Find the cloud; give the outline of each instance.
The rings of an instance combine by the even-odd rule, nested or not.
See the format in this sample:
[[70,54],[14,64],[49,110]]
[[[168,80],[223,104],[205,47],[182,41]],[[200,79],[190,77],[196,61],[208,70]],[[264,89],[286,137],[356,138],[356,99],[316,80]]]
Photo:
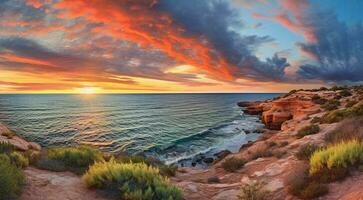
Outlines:
[[315,15],[311,15],[308,22],[314,25],[315,29],[315,34],[317,41],[313,43],[298,43],[300,50],[309,55],[315,60],[312,62],[302,64],[297,72],[303,79],[319,79],[327,81],[340,82],[356,82],[363,81],[363,36],[363,23],[351,24],[347,24],[338,20],[336,15],[332,12],[325,11],[315,12]]
[[[261,73],[260,69],[256,69],[252,66],[243,63],[244,61],[258,59],[254,55],[254,51],[261,43],[270,42],[272,39],[268,37],[248,36],[242,36],[231,29],[235,26],[241,26],[240,20],[237,14],[226,1],[167,1],[163,0],[159,1],[144,0],[138,1],[125,0],[121,1],[106,1],[94,0],[85,2],[80,0],[70,1],[66,0],[57,4],[56,7],[62,11],[61,14],[64,18],[71,18],[84,17],[88,22],[104,24],[92,31],[96,33],[105,33],[114,38],[125,40],[139,44],[141,48],[157,49],[181,63],[195,66],[207,73],[213,78],[222,80],[234,80],[241,77],[249,77],[250,74],[256,74]],[[282,77],[273,75],[271,78],[276,77]],[[276,71],[278,74],[282,71]]]
[[297,1],[293,0],[279,0],[280,7],[278,13],[274,15],[270,16],[263,15],[258,13],[253,13],[253,17],[260,19],[264,19],[276,21],[287,28],[293,32],[300,34],[304,37],[306,41],[312,42],[316,41],[314,31],[314,27],[305,20],[305,18],[308,14],[310,6],[307,0],[301,0]]

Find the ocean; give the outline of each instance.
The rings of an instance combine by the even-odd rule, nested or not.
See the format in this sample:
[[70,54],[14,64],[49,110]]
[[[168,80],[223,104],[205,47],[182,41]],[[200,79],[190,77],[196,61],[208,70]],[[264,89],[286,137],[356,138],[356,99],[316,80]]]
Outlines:
[[155,156],[167,163],[175,163],[187,160],[198,154],[212,154],[226,149],[236,153],[242,144],[250,140],[254,140],[260,135],[255,131],[263,127],[260,120],[257,116],[251,116],[243,113],[236,103],[240,101],[251,101],[268,99],[280,95],[267,93],[261,94],[250,93],[238,94],[231,94],[101,94],[83,95],[61,94],[28,94],[0,95],[0,120],[23,137],[31,141],[35,141],[45,147],[82,144],[99,146],[103,151],[117,153],[126,152],[130,154],[143,154],[149,156]]

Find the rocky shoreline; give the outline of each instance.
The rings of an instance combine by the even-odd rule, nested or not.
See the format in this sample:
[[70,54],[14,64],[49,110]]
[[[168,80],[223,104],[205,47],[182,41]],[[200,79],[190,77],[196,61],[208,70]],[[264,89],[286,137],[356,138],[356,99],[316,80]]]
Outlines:
[[[238,104],[245,113],[252,115],[260,115],[263,123],[267,129],[261,138],[256,141],[243,145],[238,153],[229,154],[223,159],[215,163],[207,169],[181,168],[177,174],[176,177],[172,178],[173,182],[183,188],[186,199],[195,200],[237,200],[242,186],[257,182],[263,184],[265,190],[269,191],[269,199],[300,199],[289,193],[287,184],[285,180],[294,169],[306,165],[306,162],[297,159],[296,154],[302,146],[309,144],[319,146],[326,146],[325,136],[335,130],[339,123],[318,123],[319,129],[318,133],[304,136],[299,136],[299,131],[305,127],[314,123],[313,121],[322,117],[330,112],[319,102],[315,99],[323,99],[328,102],[337,100],[341,103],[334,109],[344,109],[351,102],[358,102],[362,100],[362,96],[360,92],[355,90],[349,89],[352,94],[345,96],[341,96],[342,90],[332,90],[323,89],[319,90],[307,90],[293,91],[287,94],[271,100],[251,102],[239,102]],[[329,189],[329,193],[318,199],[356,199],[363,198],[361,190],[351,184],[356,180],[360,183],[363,178],[363,173],[357,172],[352,172],[353,176],[345,178],[343,182],[334,182],[326,184]],[[233,172],[225,171],[223,164],[223,163],[230,159],[243,159],[247,162],[244,166]],[[348,191],[338,188],[353,188]]]
[[[195,162],[203,162],[209,165],[205,168],[187,167],[182,166],[178,168],[174,177],[170,177],[171,182],[183,190],[184,200],[238,200],[241,188],[252,183],[262,183],[263,189],[269,192],[269,199],[276,200],[284,199],[291,200],[300,198],[290,193],[286,181],[292,171],[308,163],[297,158],[297,154],[304,145],[315,145],[319,147],[327,146],[326,136],[335,130],[342,123],[321,123],[316,119],[321,119],[335,111],[347,109],[352,102],[358,104],[363,101],[363,96],[361,90],[349,89],[350,95],[342,96],[342,90],[324,90],[308,91],[304,90],[294,91],[271,100],[251,102],[239,102],[238,104],[244,112],[250,115],[259,115],[266,129],[259,139],[242,145],[239,152],[222,151],[213,155],[212,159],[206,156],[195,157]],[[33,192],[41,194],[43,189],[53,193],[62,192],[64,184],[71,184],[72,191],[64,193],[69,197],[76,195],[78,199],[102,199],[98,194],[87,190],[81,182],[80,178],[68,172],[50,172],[29,167],[25,171],[31,183],[27,186],[20,199],[37,199],[39,196],[32,196]],[[318,198],[331,200],[340,199],[353,200],[363,198],[363,192],[359,186],[363,184],[363,171],[354,170],[343,180],[323,184],[330,192]],[[41,148],[37,143],[28,142],[16,135],[4,125],[0,123],[0,142],[7,142],[12,144],[20,151],[29,151],[40,154]],[[227,170],[225,164],[229,160],[243,160],[243,164],[232,170]],[[301,135],[301,130],[311,125],[318,126],[318,131],[310,134]],[[338,102],[333,109],[320,101],[328,102]],[[43,181],[45,186],[38,186]],[[77,192],[86,193],[80,196]]]

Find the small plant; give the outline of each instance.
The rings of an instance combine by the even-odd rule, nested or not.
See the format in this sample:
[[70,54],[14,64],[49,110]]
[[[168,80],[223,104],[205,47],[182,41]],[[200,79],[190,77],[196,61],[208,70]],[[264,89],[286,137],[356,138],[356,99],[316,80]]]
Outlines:
[[329,143],[338,143],[342,141],[349,141],[353,139],[358,139],[356,140],[362,141],[363,139],[363,117],[352,117],[354,118],[349,118],[345,119],[339,123],[339,124],[333,131],[329,132],[325,135],[325,141]]
[[323,149],[318,150],[314,152],[310,159],[310,174],[313,175],[322,171],[335,169],[346,168],[359,164],[363,161],[363,145],[357,140],[353,140],[349,141],[345,141],[335,144]]
[[320,104],[321,105],[326,103],[328,101],[326,99],[322,98],[318,95],[314,95],[312,98],[312,102],[314,102],[316,104]]
[[2,153],[9,154],[15,150],[15,148],[12,144],[3,142],[0,142],[0,153]]
[[297,136],[299,138],[301,138],[307,135],[310,135],[318,133],[320,131],[320,127],[318,125],[314,124],[310,125],[309,125],[302,128],[298,131]]
[[345,97],[351,96],[353,94],[348,90],[350,89],[345,89],[339,92],[339,94],[340,96]]
[[313,117],[311,121],[310,122],[310,123],[315,124],[316,123],[320,123],[321,118],[319,117]]
[[358,103],[358,101],[352,100],[350,102],[349,100],[346,104],[345,108],[350,108],[354,106],[354,105]]
[[230,172],[233,172],[241,168],[245,165],[246,161],[246,160],[242,158],[238,158],[232,157],[231,158],[227,158],[222,164],[223,169]]
[[320,148],[317,145],[313,144],[306,144],[302,146],[301,146],[298,151],[295,155],[299,160],[309,160],[312,154],[318,149]]
[[11,164],[10,159],[7,155],[3,154],[0,154],[0,199],[2,200],[11,199],[17,197],[21,192],[22,188],[25,183],[25,177],[22,171],[22,170]]
[[349,108],[339,110],[335,110],[327,113],[324,115],[320,121],[322,122],[320,123],[333,123],[338,122],[348,117],[361,116],[363,115],[363,101],[362,101]]
[[277,143],[273,141],[270,141],[268,144],[269,147],[273,147],[277,145]]
[[160,174],[164,176],[172,177],[176,175],[176,170],[177,172],[178,167],[179,166],[175,165],[171,164],[173,165],[160,165],[158,166]]
[[117,191],[120,195],[122,199],[131,199],[154,200],[167,200],[171,199],[176,200],[181,200],[183,199],[181,191],[177,187],[171,186],[169,180],[161,176],[158,169],[147,165],[144,163],[119,163],[112,159],[107,162],[98,162],[91,166],[84,176],[82,178],[83,180],[89,188],[104,189],[109,189]]
[[97,161],[99,161],[103,160],[103,158],[102,154],[99,150],[86,146],[80,146],[78,147],[68,147],[48,149],[46,153],[46,158],[48,163],[51,163],[53,159],[53,161],[57,161],[63,163],[63,164],[67,169],[76,173],[83,173],[86,169],[87,171],[88,167]]
[[279,147],[284,147],[288,145],[289,144],[288,141],[281,141],[283,142],[279,143]]
[[325,185],[318,182],[312,182],[307,185],[307,186],[302,192],[301,190],[300,197],[303,199],[313,199],[318,197],[323,196],[328,193],[328,187]]
[[13,152],[9,155],[11,162],[11,163],[20,168],[24,168],[28,166],[29,164],[29,162],[27,158],[22,154],[18,152]]
[[328,111],[336,110],[340,105],[340,102],[338,100],[334,99],[327,101],[326,103],[322,105],[322,108]]
[[210,183],[220,183],[220,181],[219,177],[215,176],[208,178],[207,182]]
[[270,192],[264,189],[264,184],[260,182],[254,182],[252,183],[243,185],[241,188],[241,191],[237,198],[240,200],[265,200],[269,199],[269,196]]

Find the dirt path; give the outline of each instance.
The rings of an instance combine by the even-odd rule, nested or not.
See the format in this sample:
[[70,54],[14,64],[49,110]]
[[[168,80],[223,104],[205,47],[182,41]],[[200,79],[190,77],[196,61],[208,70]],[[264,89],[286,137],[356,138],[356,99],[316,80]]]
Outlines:
[[94,191],[87,189],[79,177],[72,173],[68,172],[53,172],[32,168],[28,168],[24,171],[27,179],[27,184],[19,200],[84,200],[111,200],[106,198]]

